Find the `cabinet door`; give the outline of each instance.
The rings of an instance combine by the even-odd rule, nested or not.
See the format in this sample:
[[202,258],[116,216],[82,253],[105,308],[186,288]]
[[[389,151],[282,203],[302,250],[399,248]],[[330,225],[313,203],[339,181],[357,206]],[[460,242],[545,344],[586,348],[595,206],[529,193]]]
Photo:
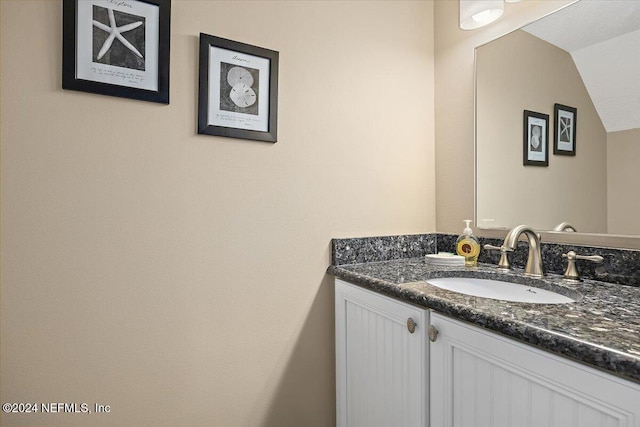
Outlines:
[[640,385],[627,381],[471,325],[431,312],[431,323],[439,332],[436,341],[430,344],[431,414],[431,425],[446,427],[503,427],[525,426],[532,427],[640,427]]
[[[337,427],[426,427],[428,420],[428,384],[427,334],[428,316],[427,311],[380,295],[336,279],[336,337]],[[408,330],[408,318],[416,324],[412,333]]]

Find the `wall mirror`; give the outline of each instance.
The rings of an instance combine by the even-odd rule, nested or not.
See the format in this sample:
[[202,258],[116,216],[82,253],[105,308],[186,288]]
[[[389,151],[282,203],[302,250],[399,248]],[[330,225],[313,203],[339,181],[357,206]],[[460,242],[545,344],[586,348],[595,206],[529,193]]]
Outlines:
[[[509,229],[516,225],[525,223],[538,230],[551,230],[568,221],[576,232],[640,237],[640,114],[640,2],[623,0],[595,1],[581,0],[476,49],[476,194],[475,205],[476,225],[483,229]],[[544,118],[527,125],[524,110],[540,114]],[[546,158],[549,162],[526,162],[528,149],[530,158]],[[531,150],[546,151],[532,154]]]

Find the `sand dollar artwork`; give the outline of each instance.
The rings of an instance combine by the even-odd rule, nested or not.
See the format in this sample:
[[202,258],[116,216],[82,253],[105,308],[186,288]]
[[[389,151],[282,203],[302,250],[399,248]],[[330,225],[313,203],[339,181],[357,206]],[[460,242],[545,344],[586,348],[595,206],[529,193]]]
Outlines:
[[253,89],[249,86],[244,83],[240,82],[233,86],[230,93],[230,98],[238,107],[245,108],[250,106],[255,103],[257,98],[255,93]]
[[244,68],[235,66],[237,67],[233,67],[228,71],[227,78],[229,85],[233,87],[240,83],[244,83],[246,86],[251,87],[253,86],[254,82],[253,76],[249,72],[249,71]]

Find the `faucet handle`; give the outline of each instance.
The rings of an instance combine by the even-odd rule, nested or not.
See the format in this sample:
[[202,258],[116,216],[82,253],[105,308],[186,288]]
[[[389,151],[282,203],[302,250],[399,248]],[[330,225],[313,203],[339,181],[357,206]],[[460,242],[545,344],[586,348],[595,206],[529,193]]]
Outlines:
[[593,255],[589,256],[576,254],[576,251],[570,251],[562,255],[563,258],[567,258],[568,262],[566,270],[564,274],[565,279],[575,280],[578,281],[580,280],[575,264],[576,260],[585,260],[598,263],[602,262],[605,259],[599,255]]
[[484,247],[485,250],[498,250],[502,253],[498,265],[498,270],[511,270],[510,264],[508,258],[508,252],[514,251],[508,248],[503,245],[498,247],[490,244],[485,244]]

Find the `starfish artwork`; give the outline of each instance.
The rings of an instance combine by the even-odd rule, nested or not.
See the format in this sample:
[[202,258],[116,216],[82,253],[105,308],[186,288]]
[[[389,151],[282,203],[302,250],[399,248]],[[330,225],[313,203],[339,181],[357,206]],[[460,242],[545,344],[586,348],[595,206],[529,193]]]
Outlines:
[[561,141],[566,142],[571,142],[571,120],[568,118],[562,117],[560,120],[560,127],[561,125],[560,133],[560,137]]
[[[134,15],[124,13],[105,8],[94,6],[94,18],[92,22],[94,29],[94,61],[122,67],[144,70],[144,53],[139,50],[144,50],[144,18]],[[128,38],[124,37],[123,33],[128,33]],[[103,22],[108,19],[108,25]]]

